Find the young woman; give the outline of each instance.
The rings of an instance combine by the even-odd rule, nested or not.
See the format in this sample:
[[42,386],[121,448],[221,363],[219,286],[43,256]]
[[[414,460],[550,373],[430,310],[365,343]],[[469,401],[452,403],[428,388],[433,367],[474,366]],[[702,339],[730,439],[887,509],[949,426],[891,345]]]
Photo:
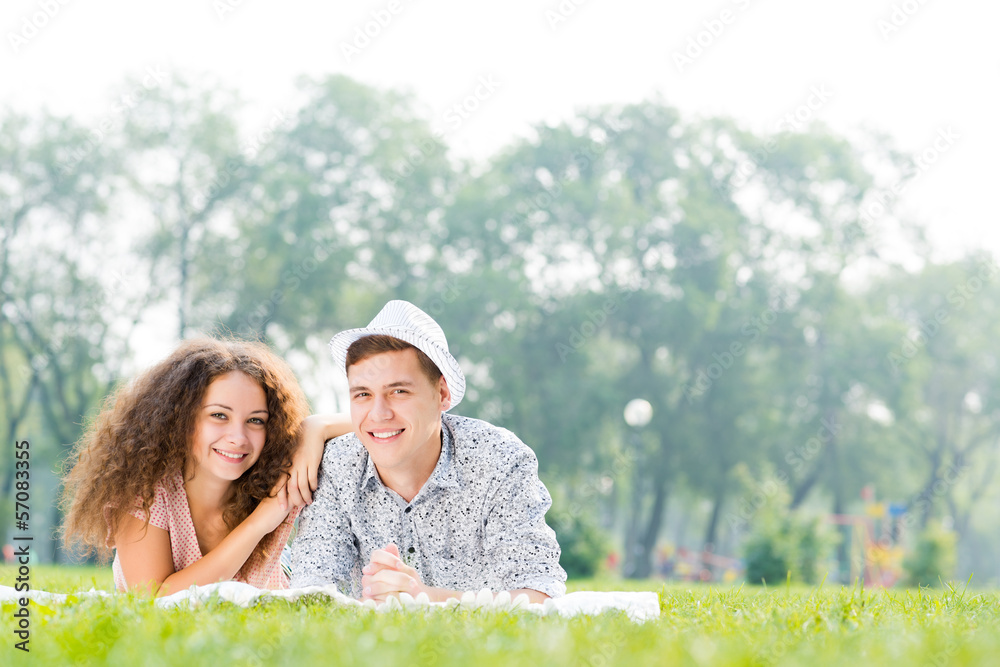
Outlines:
[[151,591],[160,597],[189,587],[233,579],[262,588],[286,588],[289,581],[280,568],[280,556],[303,500],[300,485],[308,495],[309,479],[288,479],[298,441],[312,445],[300,449],[295,471],[314,470],[325,440],[351,430],[349,416],[306,416],[307,404],[289,366],[261,343],[199,339],[185,342],[169,357],[114,393],[76,447],[76,463],[65,479],[66,543],[81,542],[89,552],[106,558],[115,549],[113,568],[117,590]]

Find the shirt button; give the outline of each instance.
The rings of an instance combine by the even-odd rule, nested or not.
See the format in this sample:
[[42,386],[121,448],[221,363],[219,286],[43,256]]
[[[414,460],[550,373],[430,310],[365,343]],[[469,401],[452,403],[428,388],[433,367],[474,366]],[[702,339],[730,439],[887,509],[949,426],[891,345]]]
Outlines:
[[408,553],[412,553],[411,554],[415,552],[415,548],[411,546],[411,547],[408,548]]
[[412,508],[409,506],[407,506],[404,511],[405,513],[409,513],[410,512]]

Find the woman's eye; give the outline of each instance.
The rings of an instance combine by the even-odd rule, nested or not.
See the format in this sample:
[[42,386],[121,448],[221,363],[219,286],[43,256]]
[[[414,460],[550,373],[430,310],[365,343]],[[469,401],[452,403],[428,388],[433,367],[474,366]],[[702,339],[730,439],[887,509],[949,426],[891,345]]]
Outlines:
[[225,419],[226,415],[224,413],[220,413],[216,412],[218,413],[212,413],[211,416],[216,418]]
[[252,423],[259,425],[263,425],[265,424],[264,420],[258,417],[252,417],[254,418],[250,418],[249,422]]

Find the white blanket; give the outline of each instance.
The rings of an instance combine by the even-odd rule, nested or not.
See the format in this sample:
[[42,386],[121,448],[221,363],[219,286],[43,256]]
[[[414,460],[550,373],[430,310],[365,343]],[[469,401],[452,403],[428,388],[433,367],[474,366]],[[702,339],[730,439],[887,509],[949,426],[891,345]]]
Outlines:
[[[593,615],[612,610],[623,610],[631,620],[639,622],[657,618],[659,614],[659,601],[656,592],[609,592],[579,591],[554,599],[548,599],[542,604],[529,603],[526,595],[520,595],[513,600],[507,591],[495,595],[488,590],[465,593],[460,601],[453,599],[446,602],[431,602],[425,593],[414,598],[405,593],[380,605],[370,601],[364,603],[344,595],[332,585],[280,590],[262,590],[241,582],[230,581],[203,586],[197,586],[157,599],[155,604],[162,609],[184,604],[197,606],[216,598],[245,607],[253,604],[261,598],[285,599],[291,602],[307,594],[324,596],[341,605],[365,607],[380,612],[403,610],[408,611],[419,611],[427,609],[450,609],[457,608],[503,611],[521,610],[541,615],[558,614],[566,617],[581,614]],[[0,603],[14,602],[23,596],[42,604],[62,604],[71,598],[114,597],[112,593],[97,590],[68,594],[51,593],[37,590],[21,593],[11,587],[0,585]]]

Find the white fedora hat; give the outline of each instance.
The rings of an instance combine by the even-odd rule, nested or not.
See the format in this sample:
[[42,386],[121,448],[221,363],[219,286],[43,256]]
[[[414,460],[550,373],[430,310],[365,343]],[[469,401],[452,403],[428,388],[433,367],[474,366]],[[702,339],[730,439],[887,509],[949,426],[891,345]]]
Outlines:
[[399,339],[412,345],[428,356],[441,372],[446,380],[451,396],[450,410],[462,400],[465,392],[465,377],[458,362],[450,353],[444,332],[434,319],[416,306],[406,301],[394,300],[388,302],[366,327],[344,331],[334,336],[330,342],[331,354],[340,368],[346,369],[347,351],[351,344],[361,338],[374,335],[385,335]]

